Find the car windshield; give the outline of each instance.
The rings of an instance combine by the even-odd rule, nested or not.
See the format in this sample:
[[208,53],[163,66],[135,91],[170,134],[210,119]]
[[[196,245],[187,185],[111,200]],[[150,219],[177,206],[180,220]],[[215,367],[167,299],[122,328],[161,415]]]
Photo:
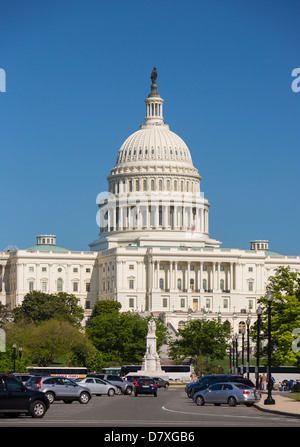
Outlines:
[[139,379],[138,382],[140,384],[150,384],[154,383],[154,380],[150,379]]
[[36,384],[40,382],[38,381],[42,378],[39,376],[34,376],[30,377],[28,381],[25,383],[30,384]]

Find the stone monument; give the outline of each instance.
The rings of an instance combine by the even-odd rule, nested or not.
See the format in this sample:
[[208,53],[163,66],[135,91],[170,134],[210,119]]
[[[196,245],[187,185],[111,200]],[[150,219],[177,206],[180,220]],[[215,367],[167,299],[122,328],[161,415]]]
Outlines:
[[168,375],[162,370],[160,362],[160,358],[156,350],[156,344],[157,338],[155,334],[156,330],[156,324],[154,320],[150,320],[148,323],[148,333],[146,339],[146,351],[143,360],[142,369],[138,373],[139,375],[143,375],[151,377],[160,377],[164,379],[168,380]]

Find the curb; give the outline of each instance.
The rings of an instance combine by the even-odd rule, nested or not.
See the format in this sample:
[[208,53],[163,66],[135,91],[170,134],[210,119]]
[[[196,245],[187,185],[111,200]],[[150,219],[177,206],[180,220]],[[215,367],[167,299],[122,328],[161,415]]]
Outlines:
[[300,418],[300,414],[286,412],[278,410],[274,410],[267,408],[261,406],[257,404],[254,404],[254,407],[259,410],[265,412],[273,413],[274,414],[287,416],[289,417]]

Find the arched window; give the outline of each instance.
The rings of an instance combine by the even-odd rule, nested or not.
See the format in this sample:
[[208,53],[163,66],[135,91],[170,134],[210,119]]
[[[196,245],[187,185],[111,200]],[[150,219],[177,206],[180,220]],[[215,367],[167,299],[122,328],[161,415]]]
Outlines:
[[60,278],[58,278],[57,283],[57,291],[59,292],[63,291],[63,280]]

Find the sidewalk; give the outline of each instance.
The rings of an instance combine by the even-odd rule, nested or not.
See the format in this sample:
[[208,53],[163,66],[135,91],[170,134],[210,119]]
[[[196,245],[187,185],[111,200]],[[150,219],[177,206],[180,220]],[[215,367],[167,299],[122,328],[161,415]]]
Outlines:
[[279,414],[291,416],[300,418],[300,402],[288,397],[289,394],[284,393],[280,392],[272,392],[272,397],[275,401],[275,405],[265,405],[264,402],[267,397],[267,393],[263,391],[262,397],[259,403],[253,405],[260,410],[274,413]]

